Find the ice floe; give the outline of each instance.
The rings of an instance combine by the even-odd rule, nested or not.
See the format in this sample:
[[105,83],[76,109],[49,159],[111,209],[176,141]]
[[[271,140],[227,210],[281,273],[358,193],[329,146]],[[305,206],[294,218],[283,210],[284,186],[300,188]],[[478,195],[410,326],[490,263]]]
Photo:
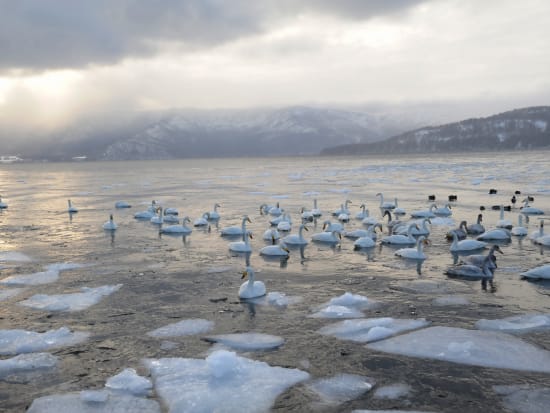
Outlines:
[[333,336],[340,339],[361,342],[371,342],[384,339],[405,331],[421,328],[428,326],[430,322],[424,319],[396,319],[388,317],[382,318],[357,319],[341,321],[324,327],[317,331],[321,334]]
[[235,353],[223,350],[213,352],[205,360],[178,358],[152,359],[144,360],[144,364],[149,368],[154,382],[156,392],[172,412],[180,411],[207,412],[218,411],[229,412],[265,412],[270,408],[277,396],[293,385],[309,378],[309,374],[301,370],[278,367],[273,367],[264,362],[256,361],[239,356]]
[[360,318],[364,316],[363,312],[355,308],[352,308],[340,305],[329,305],[326,307],[321,309],[309,317],[318,318]]
[[546,387],[540,387],[521,385],[504,385],[502,386],[493,386],[493,388],[497,394],[504,396],[503,401],[505,406],[511,410],[520,413],[546,413],[550,404],[550,388]]
[[338,404],[355,399],[367,392],[371,390],[375,383],[373,379],[355,374],[341,374],[331,377],[318,379],[308,384],[306,386],[320,396],[325,403],[334,404]]
[[55,282],[59,277],[60,272],[84,267],[86,265],[71,263],[55,263],[47,266],[45,271],[29,274],[16,275],[10,276],[0,280],[0,284],[13,285],[40,285]]
[[29,353],[27,354],[21,354],[5,360],[0,360],[0,379],[7,376],[24,372],[36,372],[37,370],[50,369],[54,368],[57,364],[58,358],[48,353]]
[[[107,393],[103,392],[97,393],[99,401],[94,400],[88,397],[75,393],[59,395],[44,396],[34,400],[26,413],[52,413],[67,412],[90,413],[160,413],[161,409],[159,403],[153,400],[125,394]],[[106,397],[103,402],[100,396]]]
[[138,375],[134,369],[127,368],[120,373],[110,378],[106,382],[105,387],[112,390],[121,391],[137,396],[146,396],[152,391],[152,381],[146,378]]
[[0,355],[11,355],[23,353],[28,353],[66,346],[71,346],[85,341],[90,334],[86,332],[72,332],[66,327],[62,327],[56,330],[50,330],[44,333],[40,333],[24,330],[17,329],[9,330],[0,330]]
[[475,327],[481,330],[491,330],[509,333],[522,333],[539,330],[545,330],[550,329],[550,314],[526,314],[500,319],[496,319],[492,320],[482,319],[476,322]]
[[539,348],[509,334],[491,331],[469,330],[458,328],[438,326],[423,329],[366,345],[370,349],[389,353],[415,357],[429,358],[471,365],[529,371],[550,372],[550,352]]
[[0,292],[0,302],[8,299],[17,295],[25,289],[22,288],[13,288],[9,289],[1,289]]
[[437,306],[463,306],[468,305],[471,303],[470,302],[466,297],[457,295],[448,295],[446,296],[438,297],[433,300],[433,304]]
[[311,317],[318,318],[359,318],[364,316],[362,310],[371,309],[378,306],[378,302],[368,299],[367,297],[346,292],[340,296],[333,298],[319,307],[317,312],[311,315]]
[[147,335],[158,338],[165,338],[199,334],[208,332],[214,327],[214,323],[215,322],[203,319],[188,319],[164,326],[152,331],[148,332]]
[[373,395],[374,398],[383,399],[389,399],[393,400],[410,395],[411,391],[411,387],[407,384],[403,383],[395,383],[397,384],[392,384],[380,387],[376,389]]
[[281,337],[266,334],[249,332],[250,333],[246,333],[224,334],[207,336],[202,339],[209,342],[218,343],[235,350],[250,351],[269,350],[278,348],[284,344],[284,339]]
[[102,298],[111,294],[119,290],[122,286],[122,284],[116,285],[107,285],[94,288],[82,287],[80,293],[75,293],[54,295],[38,294],[18,303],[24,306],[39,310],[54,311],[80,311],[100,302]]

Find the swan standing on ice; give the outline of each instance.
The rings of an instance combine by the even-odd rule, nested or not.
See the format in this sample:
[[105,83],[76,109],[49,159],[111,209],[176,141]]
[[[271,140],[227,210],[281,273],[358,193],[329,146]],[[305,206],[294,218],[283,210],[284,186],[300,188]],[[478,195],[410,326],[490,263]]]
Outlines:
[[396,251],[395,255],[403,258],[419,260],[425,260],[427,257],[423,250],[423,246],[429,243],[425,236],[420,236],[417,240],[416,248],[403,248]]
[[309,241],[304,238],[303,235],[303,230],[308,231],[308,229],[304,224],[300,224],[299,230],[298,234],[290,234],[284,237],[283,240],[285,244],[292,245],[304,245],[308,244]]
[[413,228],[420,229],[416,223],[412,223],[408,226],[407,235],[398,235],[396,234],[387,236],[381,239],[381,244],[404,245],[416,245],[416,240],[412,234]]
[[260,297],[266,295],[266,288],[264,283],[260,281],[255,281],[255,274],[253,270],[250,266],[247,266],[245,271],[242,274],[241,279],[246,279],[248,276],[248,281],[246,281],[240,286],[238,296],[242,299],[248,299]]
[[112,231],[116,230],[118,226],[117,225],[114,221],[113,216],[113,214],[110,214],[110,219],[103,224],[103,229],[105,230]]
[[247,222],[251,223],[251,221],[247,214],[242,217],[242,222],[240,227],[236,226],[232,226],[224,228],[221,231],[221,236],[233,236],[242,235],[247,232],[246,231],[246,224]]
[[186,226],[187,223],[191,223],[191,222],[190,218],[186,216],[182,220],[182,221],[181,225],[171,225],[160,229],[160,233],[165,234],[180,234],[187,235],[192,233],[192,229]]
[[467,233],[471,235],[477,235],[482,233],[485,232],[485,228],[481,223],[483,218],[483,214],[478,214],[477,218],[477,222],[475,224],[469,225],[466,228]]
[[529,270],[525,272],[520,274],[523,278],[536,279],[543,279],[550,280],[550,264],[546,264]]
[[500,218],[496,225],[497,228],[502,228],[507,229],[509,230],[513,228],[513,223],[510,221],[506,219],[504,219],[504,206],[502,205],[500,205]]
[[249,242],[249,238],[252,238],[252,234],[248,232],[242,234],[242,241],[237,241],[229,243],[229,250],[233,252],[246,253],[251,252],[252,248]]
[[70,213],[77,213],[78,211],[78,209],[74,206],[73,206],[71,201],[69,198],[68,203],[68,207],[67,212]]
[[523,216],[522,214],[518,214],[518,225],[513,227],[511,231],[511,234],[515,236],[525,236],[529,233],[528,232],[527,228],[523,226]]
[[485,248],[487,244],[485,242],[476,240],[468,239],[463,240],[459,241],[456,233],[453,233],[453,241],[450,247],[450,252],[457,252],[472,251],[479,250]]

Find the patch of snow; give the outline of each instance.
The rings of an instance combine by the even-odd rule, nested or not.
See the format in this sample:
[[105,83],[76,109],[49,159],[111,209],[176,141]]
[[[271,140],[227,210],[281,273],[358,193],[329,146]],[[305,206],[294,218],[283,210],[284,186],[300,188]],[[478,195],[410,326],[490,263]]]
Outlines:
[[10,276],[0,280],[0,284],[13,285],[39,285],[54,282],[58,279],[61,271],[71,270],[84,267],[87,265],[70,263],[59,263],[53,264],[47,266],[45,271],[29,274],[18,275]]
[[0,252],[0,262],[28,262],[32,261],[32,258],[22,253],[14,251],[4,251]]
[[471,303],[470,302],[466,297],[462,296],[451,295],[447,295],[447,296],[438,297],[433,300],[433,304],[437,306],[463,306],[468,305]]
[[504,396],[503,401],[505,406],[509,409],[519,413],[544,413],[548,412],[548,406],[550,406],[550,388],[546,387],[539,387],[523,385],[505,385],[501,386],[492,386],[496,393]]
[[108,379],[105,386],[110,389],[127,393],[137,396],[145,396],[149,394],[152,388],[152,382],[147,378],[137,375],[135,369],[127,368],[120,373]]
[[22,288],[13,288],[9,289],[1,289],[0,292],[0,302],[8,299],[17,295],[25,289]]

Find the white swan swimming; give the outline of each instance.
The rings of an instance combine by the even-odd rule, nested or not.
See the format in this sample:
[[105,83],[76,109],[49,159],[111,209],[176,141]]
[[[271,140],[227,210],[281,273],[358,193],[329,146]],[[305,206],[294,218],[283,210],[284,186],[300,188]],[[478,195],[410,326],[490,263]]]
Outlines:
[[328,232],[336,231],[340,233],[344,231],[344,226],[340,223],[331,222],[330,220],[325,220],[323,224],[323,231]]
[[299,228],[298,234],[290,234],[284,237],[283,240],[285,244],[292,245],[306,245],[310,242],[309,241],[303,237],[303,230],[308,231],[307,225],[301,224]]
[[221,207],[221,205],[217,203],[215,203],[213,207],[213,210],[209,212],[209,217],[208,219],[212,221],[215,221],[220,219],[220,215],[218,211],[217,210],[218,207]]
[[280,216],[284,211],[280,206],[279,202],[277,202],[275,207],[273,207],[269,209],[268,213],[273,216]]
[[[368,226],[377,224],[379,221],[376,217],[372,216],[369,215],[369,210],[367,209],[365,209],[365,216],[362,220],[362,224]],[[391,213],[390,215],[390,221],[391,219]]]
[[136,219],[145,220],[149,220],[154,216],[155,216],[157,212],[157,207],[156,202],[154,199],[151,204],[148,208],[147,210],[138,212],[134,214],[134,218]]
[[317,242],[330,243],[336,244],[340,242],[341,240],[341,233],[338,231],[334,230],[329,232],[325,231],[318,233],[313,234],[312,236],[312,240]]
[[182,221],[181,225],[172,225],[165,227],[161,227],[160,232],[160,233],[167,234],[180,234],[187,235],[192,233],[192,229],[185,225],[188,223],[191,223],[190,217],[186,216],[182,219]]
[[350,200],[346,200],[344,204],[341,204],[340,208],[336,210],[332,213],[332,215],[337,217],[341,214],[347,214],[349,217],[350,211],[348,205],[352,203],[352,201]]
[[454,252],[473,251],[482,249],[486,247],[487,245],[485,242],[471,239],[467,239],[459,241],[456,233],[453,233],[453,241],[450,247],[450,252]]
[[365,236],[360,237],[355,240],[354,245],[354,249],[370,248],[375,246],[376,241],[377,237],[376,232],[376,228],[379,228],[382,233],[382,225],[378,223],[368,228]]
[[103,224],[103,228],[104,230],[113,231],[117,229],[118,225],[114,222],[113,215],[114,214],[110,214],[110,219]]
[[300,213],[301,211],[301,216],[302,222],[313,222],[313,221],[315,217],[313,214],[314,213],[310,210],[306,210],[306,209],[302,207]]
[[171,207],[167,207],[169,208],[165,208],[165,214],[168,215],[179,215],[179,212],[177,208]]
[[321,217],[322,215],[322,211],[318,208],[317,203],[317,199],[314,199],[313,202],[314,203],[313,208],[311,211],[311,212],[315,218]]
[[253,238],[252,234],[249,232],[245,232],[247,233],[243,233],[241,241],[230,242],[228,247],[230,251],[235,252],[243,253],[247,253],[252,251],[252,248],[249,242],[249,239]]
[[115,204],[115,208],[120,209],[127,208],[131,208],[131,204],[130,204],[126,201],[122,201],[122,200],[120,201],[116,201]]
[[403,235],[395,234],[387,236],[381,239],[381,244],[402,245],[416,245],[416,240],[412,234],[413,228],[420,229],[416,223],[412,223],[408,226],[407,235]]
[[529,270],[520,274],[523,278],[536,279],[543,279],[550,280],[550,264],[546,264]]
[[533,207],[529,205],[529,198],[525,198],[523,201],[523,205],[521,208],[521,213],[525,215],[543,215],[544,211],[538,208]]
[[350,221],[350,215],[346,213],[342,213],[338,215],[337,219],[341,222],[346,223]]
[[248,276],[248,281],[246,281],[240,286],[238,296],[242,299],[250,299],[260,297],[266,295],[266,288],[264,283],[260,281],[255,281],[255,274],[253,270],[250,266],[247,266],[245,271],[242,274],[242,279],[246,279]]
[[71,201],[69,198],[68,203],[68,207],[67,212],[70,213],[77,213],[78,211],[78,210],[74,205],[73,206]]
[[406,215],[406,211],[405,209],[398,206],[398,200],[396,197],[394,201],[394,206],[393,213],[398,216],[401,215]]
[[481,234],[476,237],[477,240],[486,241],[494,240],[497,241],[511,241],[511,234],[509,230],[504,228],[496,228],[494,229],[488,230]]
[[259,254],[262,256],[269,256],[274,257],[272,256],[281,257],[288,257],[289,255],[289,250],[286,246],[283,240],[279,240],[278,244],[265,246],[260,249]]
[[518,214],[518,225],[513,227],[511,231],[511,235],[518,236],[525,236],[529,233],[528,232],[527,228],[523,226],[523,216],[522,214]]
[[366,206],[364,203],[359,206],[359,207],[361,210],[360,212],[356,213],[355,218],[359,220],[362,220],[368,217],[368,211],[366,210]]
[[444,207],[436,207],[433,211],[433,213],[437,216],[451,216],[452,214],[451,205],[447,203],[447,204],[444,205]]
[[8,204],[7,203],[2,201],[2,198],[0,194],[0,209],[6,209],[8,208]]
[[389,210],[385,210],[383,217],[388,217],[387,228],[388,226],[388,232],[391,236],[395,230],[400,226],[402,225],[406,225],[404,222],[398,219],[392,219],[392,216],[390,211]]
[[292,223],[292,221],[290,215],[285,212],[283,212],[283,213],[276,217],[271,219],[270,222],[270,223],[272,226],[276,226],[280,223],[284,221],[288,221],[288,222]]
[[467,221],[463,220],[465,221],[461,221],[458,227],[454,229],[448,231],[446,235],[446,239],[451,240],[453,239],[453,233],[457,233],[456,234],[459,240],[464,240],[467,236]]
[[395,255],[403,258],[419,260],[425,260],[427,257],[423,250],[423,246],[428,244],[429,242],[425,236],[421,236],[417,239],[417,243],[415,248],[402,248],[396,251]]
[[163,216],[163,223],[179,223],[179,219],[177,215],[167,215],[165,210],[164,209]]
[[269,214],[269,210],[275,207],[274,205],[271,205],[264,203],[262,204],[261,204],[259,208],[260,214],[261,215],[267,215]]
[[[414,227],[413,226],[412,233],[413,236],[417,236],[421,235],[428,236],[430,233],[430,228],[428,228],[427,223],[431,224],[431,220],[428,218],[424,218],[415,222],[418,226],[418,228]],[[405,225],[401,225],[394,229],[392,234],[405,235],[408,233],[408,227]]]
[[485,227],[481,224],[483,217],[484,216],[480,213],[477,217],[477,221],[475,224],[467,225],[466,230],[468,234],[473,235],[477,235],[482,233],[485,232]]
[[376,196],[379,197],[380,197],[380,201],[379,208],[382,210],[393,209],[395,208],[395,204],[391,202],[384,202],[384,198],[383,193],[377,193]]
[[534,241],[535,244],[546,246],[550,246],[550,234],[546,234],[536,238]]
[[278,230],[274,228],[270,228],[265,231],[262,237],[263,240],[270,241],[277,240],[281,238],[281,236]]
[[541,219],[539,225],[539,229],[536,231],[532,232],[529,238],[533,240],[533,241],[540,237],[542,237],[544,234],[544,221],[545,220]]
[[242,222],[240,227],[236,226],[232,226],[224,228],[222,228],[220,232],[222,237],[223,236],[232,236],[243,235],[246,231],[246,222],[252,223],[251,222],[251,221],[247,214],[242,217]]
[[198,227],[204,227],[209,225],[210,214],[209,212],[205,212],[200,218],[195,219],[194,223],[193,221],[193,226]]
[[289,214],[286,213],[283,215],[284,219],[280,221],[277,225],[277,230],[287,232],[291,231],[292,227],[292,222],[291,218]]
[[436,203],[432,203],[429,208],[430,209],[424,210],[413,211],[410,215],[414,218],[433,218],[436,216],[434,212],[434,211],[437,207]]
[[504,228],[509,230],[513,228],[513,223],[510,221],[506,219],[504,219],[504,206],[502,205],[500,205],[500,218],[497,223],[496,226],[498,228]]
[[163,210],[162,206],[157,209],[157,215],[153,216],[150,220],[151,223],[154,224],[158,225],[162,225],[164,221]]

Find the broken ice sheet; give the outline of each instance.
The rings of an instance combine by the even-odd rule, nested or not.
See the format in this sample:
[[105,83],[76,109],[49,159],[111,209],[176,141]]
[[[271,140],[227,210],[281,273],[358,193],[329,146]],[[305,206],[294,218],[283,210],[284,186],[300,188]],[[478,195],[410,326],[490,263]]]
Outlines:
[[50,330],[43,333],[39,333],[25,330],[13,329],[15,330],[0,330],[0,355],[10,355],[24,353],[28,353],[66,346],[71,346],[85,341],[90,334],[86,332],[72,332],[66,327],[62,327],[56,330]]
[[523,315],[514,316],[501,319],[496,319],[492,320],[482,319],[476,322],[476,328],[483,330],[491,330],[512,333],[517,333],[519,334],[533,331],[550,329],[550,314],[527,314]]
[[324,402],[331,404],[338,404],[355,399],[365,393],[371,390],[375,383],[373,379],[355,374],[339,374],[332,377],[318,379],[308,384],[307,386],[321,397]]
[[524,385],[505,385],[503,386],[492,386],[496,393],[504,396],[503,402],[506,407],[518,413],[547,413],[550,405],[550,388],[544,387],[539,387]]
[[169,324],[147,333],[148,336],[159,338],[177,337],[182,336],[200,334],[210,331],[214,327],[214,323],[215,322],[203,319],[186,319],[175,323]]
[[277,336],[259,333],[237,333],[235,334],[226,334],[207,336],[203,338],[205,341],[217,343],[221,344],[232,349],[246,351],[270,350],[278,348],[284,344],[284,339]]

